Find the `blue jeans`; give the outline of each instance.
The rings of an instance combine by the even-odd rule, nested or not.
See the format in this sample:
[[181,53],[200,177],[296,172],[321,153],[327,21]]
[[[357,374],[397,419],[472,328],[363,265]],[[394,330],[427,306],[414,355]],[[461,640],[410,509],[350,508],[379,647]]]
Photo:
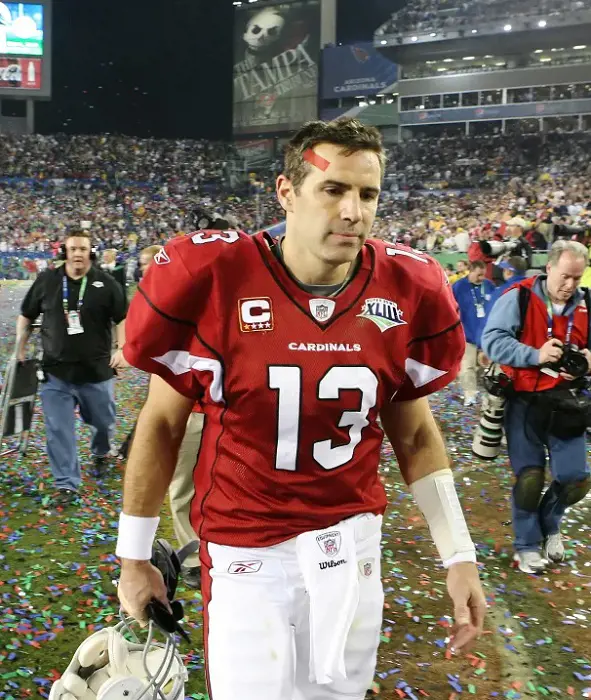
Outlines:
[[47,449],[52,474],[57,488],[78,490],[81,482],[80,464],[78,459],[75,420],[75,407],[80,406],[80,414],[84,422],[90,426],[92,434],[91,451],[94,456],[101,457],[108,455],[114,433],[115,421],[114,379],[98,383],[70,384],[47,373],[47,382],[42,383],[40,391],[46,431]]
[[[544,432],[543,428],[535,423],[536,409],[520,399],[512,399],[507,401],[505,412],[505,428],[510,462],[516,478],[526,467],[546,467],[546,452],[548,452],[552,479],[559,484],[566,484],[582,480],[590,474],[586,459],[586,434],[579,437],[563,440]],[[532,513],[517,507],[512,496],[512,520],[515,539],[514,545],[516,552],[539,551],[544,537],[559,532],[561,522],[567,507],[554,495],[543,502],[543,509]]]

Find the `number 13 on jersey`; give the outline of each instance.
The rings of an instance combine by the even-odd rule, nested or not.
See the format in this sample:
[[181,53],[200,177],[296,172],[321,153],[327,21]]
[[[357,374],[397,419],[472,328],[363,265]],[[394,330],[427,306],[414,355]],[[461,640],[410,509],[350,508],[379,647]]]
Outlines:
[[[322,400],[339,400],[341,390],[357,390],[360,394],[360,405],[357,411],[344,410],[338,424],[339,428],[349,428],[349,440],[347,444],[334,446],[330,438],[313,444],[313,458],[324,470],[332,470],[345,465],[352,460],[355,449],[360,443],[363,429],[369,425],[368,414],[377,404],[378,380],[370,368],[362,366],[332,366],[319,381],[315,397],[303,397],[302,368],[295,366],[269,366],[268,371],[269,388],[278,392],[278,417],[275,468],[279,470],[296,471],[298,450],[300,440],[301,416],[302,406],[311,406],[311,412],[316,414],[322,411]],[[312,402],[313,398],[318,402],[315,406]]]

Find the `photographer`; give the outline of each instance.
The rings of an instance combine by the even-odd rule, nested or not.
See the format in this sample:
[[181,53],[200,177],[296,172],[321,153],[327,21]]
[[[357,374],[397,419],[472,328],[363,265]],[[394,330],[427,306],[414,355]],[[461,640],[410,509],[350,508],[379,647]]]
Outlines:
[[[583,499],[591,487],[590,473],[586,461],[585,431],[588,424],[589,402],[581,390],[591,366],[588,295],[578,287],[587,263],[588,252],[582,244],[565,240],[554,242],[548,257],[547,274],[524,280],[506,292],[494,305],[482,335],[482,345],[487,357],[503,366],[503,370],[512,380],[512,389],[507,399],[504,422],[510,462],[516,478],[512,499],[515,558],[521,571],[532,573],[543,571],[548,560],[559,562],[565,558],[560,533],[560,524],[567,508]],[[542,499],[547,453],[550,459],[552,481]]]
[[517,216],[507,220],[507,237],[504,243],[507,252],[511,252],[511,256],[523,258],[526,262],[526,269],[532,268],[533,262],[533,250],[524,233],[532,227],[521,217]]

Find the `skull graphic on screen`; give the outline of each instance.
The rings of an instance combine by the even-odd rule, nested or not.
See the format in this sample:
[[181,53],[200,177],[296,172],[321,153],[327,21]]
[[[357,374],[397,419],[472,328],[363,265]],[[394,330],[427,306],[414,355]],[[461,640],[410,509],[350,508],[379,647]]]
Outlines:
[[255,15],[249,20],[243,37],[251,52],[259,52],[265,49],[278,40],[285,25],[285,20],[277,11],[271,8],[266,8]]

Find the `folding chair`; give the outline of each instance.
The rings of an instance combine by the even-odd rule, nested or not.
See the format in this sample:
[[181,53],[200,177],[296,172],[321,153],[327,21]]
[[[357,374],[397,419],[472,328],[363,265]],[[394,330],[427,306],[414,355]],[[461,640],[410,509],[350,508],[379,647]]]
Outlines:
[[[34,407],[38,392],[40,367],[39,363],[41,351],[36,347],[34,358],[19,362],[16,355],[19,344],[18,337],[13,355],[8,362],[4,376],[5,380],[0,397],[0,449],[1,451],[3,439],[13,437],[18,439],[17,445],[0,452],[0,458],[18,452],[21,457],[27,453],[30,432],[34,414]],[[39,322],[32,326],[32,331],[41,327]],[[35,336],[31,341],[37,346]]]

